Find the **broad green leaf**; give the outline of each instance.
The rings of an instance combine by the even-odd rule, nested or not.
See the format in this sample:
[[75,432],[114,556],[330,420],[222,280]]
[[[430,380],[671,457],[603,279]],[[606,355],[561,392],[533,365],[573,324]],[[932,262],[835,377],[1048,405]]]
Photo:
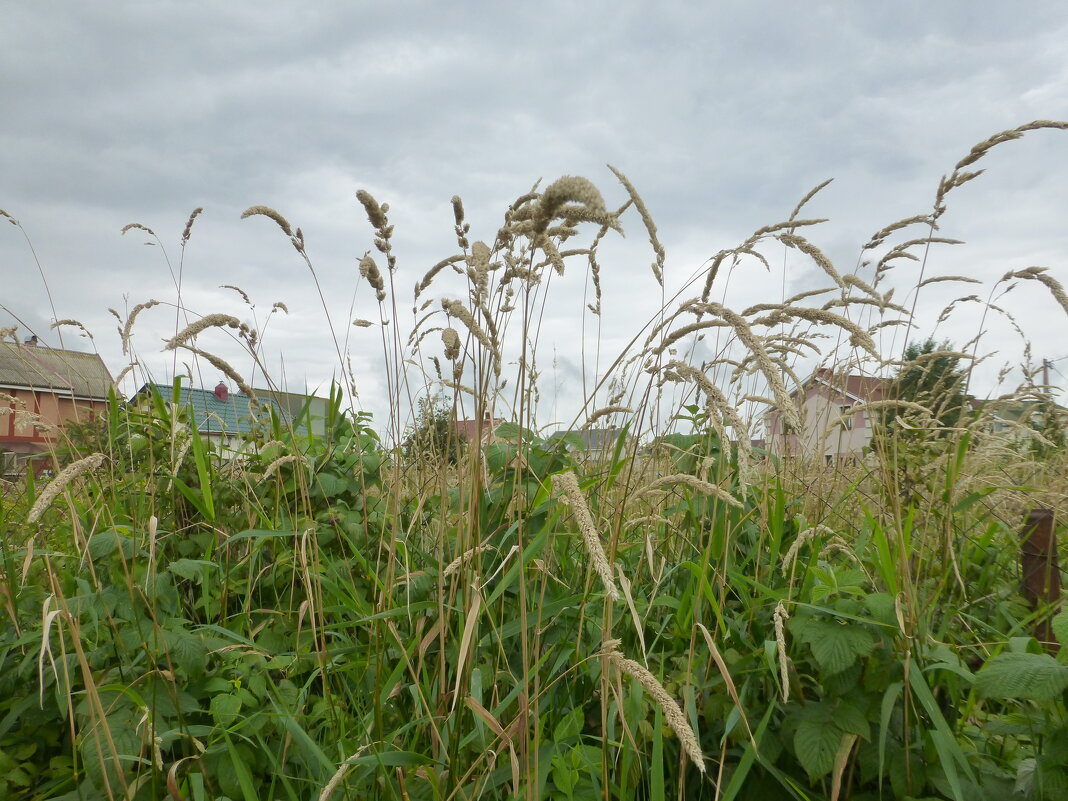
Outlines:
[[556,726],[553,733],[553,738],[556,743],[578,736],[582,731],[584,719],[584,713],[582,708],[578,707],[566,715]]
[[1004,653],[990,659],[976,675],[975,685],[981,694],[991,698],[1049,701],[1054,699],[1068,687],[1068,666],[1058,664],[1054,658],[1047,654],[1015,653]]
[[795,754],[811,780],[822,778],[831,772],[842,735],[842,731],[833,725],[804,720],[798,727],[794,739]]
[[858,657],[868,655],[874,647],[875,639],[869,631],[856,623],[847,623],[818,618],[803,621],[794,629],[797,636],[809,645],[816,660],[824,672],[829,675],[843,671],[852,665]]
[[95,561],[108,556],[120,549],[124,557],[129,558],[133,556],[137,549],[135,543],[129,538],[112,529],[93,534],[88,541],[88,553],[91,559]]
[[1063,611],[1052,618],[1051,624],[1053,632],[1057,640],[1063,648],[1068,648],[1068,611]]
[[187,677],[195,677],[204,672],[207,664],[208,650],[201,636],[180,628],[165,629],[165,639],[172,659],[179,668],[184,671]]
[[181,578],[189,580],[197,580],[201,578],[205,569],[212,569],[217,567],[216,563],[211,561],[182,558],[169,563],[168,571],[172,574]]
[[235,694],[226,693],[214,696],[211,700],[210,705],[210,710],[218,726],[223,727],[228,727],[235,722],[240,713],[241,707],[241,702],[239,697]]

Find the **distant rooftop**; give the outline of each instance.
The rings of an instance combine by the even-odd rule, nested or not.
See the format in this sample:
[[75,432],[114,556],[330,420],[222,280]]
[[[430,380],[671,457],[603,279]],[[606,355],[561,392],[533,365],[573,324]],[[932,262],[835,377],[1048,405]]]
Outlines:
[[97,354],[52,348],[34,343],[21,344],[2,342],[0,346],[0,387],[34,390],[77,399],[106,400],[113,385],[113,380],[106,366]]
[[[192,410],[194,424],[200,433],[238,435],[251,433],[253,421],[257,418],[249,397],[239,393],[229,392],[217,394],[212,390],[183,387],[179,391],[178,404]],[[135,394],[132,400],[156,390],[167,403],[173,398],[173,386],[165,384],[145,384]],[[289,415],[270,398],[259,397],[261,406],[273,408],[282,419],[290,419]]]

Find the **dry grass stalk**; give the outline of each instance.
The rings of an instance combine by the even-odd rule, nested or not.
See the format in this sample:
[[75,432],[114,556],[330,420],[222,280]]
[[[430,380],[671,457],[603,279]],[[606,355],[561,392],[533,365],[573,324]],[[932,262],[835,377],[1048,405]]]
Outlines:
[[783,557],[781,569],[783,576],[786,576],[793,566],[796,560],[800,548],[815,537],[819,535],[833,537],[835,534],[833,530],[823,524],[808,528],[800,532]]
[[245,291],[236,285],[227,284],[225,285],[221,285],[219,288],[229,289],[239,294],[247,305],[251,307],[253,305],[249,296]]
[[217,313],[205,316],[189,325],[175,336],[166,342],[166,349],[172,350],[211,327],[225,327],[238,330],[240,334],[248,335],[249,327],[236,318],[225,314]]
[[359,271],[362,277],[366,280],[376,292],[376,297],[379,302],[383,302],[386,298],[385,286],[383,278],[376,263],[369,253],[365,253],[359,264]]
[[241,219],[245,219],[252,216],[265,216],[273,220],[283,231],[288,236],[293,237],[294,235],[289,222],[277,211],[269,207],[262,205],[254,205],[245,210],[241,215]]
[[471,313],[462,302],[456,300],[442,299],[441,304],[443,309],[451,316],[461,321],[469,331],[494,357],[495,368],[499,373],[501,356],[496,344],[477,322]]
[[829,275],[839,287],[845,288],[846,284],[831,262],[821,250],[805,238],[789,233],[779,233],[777,238],[786,245],[800,250],[808,256]]
[[678,473],[660,477],[640,488],[634,493],[633,498],[639,498],[668,486],[685,485],[697,491],[707,495],[711,495],[722,500],[729,505],[740,508],[743,504],[728,492],[715,484],[702,480],[695,476],[684,473]]
[[203,358],[230,378],[249,399],[250,404],[255,407],[259,405],[258,397],[255,392],[245,380],[230,364],[220,357],[185,343],[180,343],[173,347],[179,347],[189,351]]
[[575,473],[570,470],[552,477],[554,487],[563,493],[579,526],[585,546],[593,567],[602,581],[606,593],[613,602],[619,599],[619,591],[616,585],[610,564],[605,553],[594,521],[585,497],[579,485]]
[[191,234],[191,230],[195,220],[203,211],[203,207],[198,207],[193,210],[188,219],[182,234],[181,243],[183,246],[189,241]]
[[620,413],[634,413],[632,408],[620,405],[611,405],[600,408],[594,411],[586,420],[585,427],[589,427],[597,420],[608,415]]
[[658,283],[662,288],[664,284],[663,274],[666,256],[664,248],[658,239],[657,228],[648,210],[636,189],[625,175],[615,167],[608,165],[610,169],[627,191],[645,226],[656,257],[652,265],[652,271]]
[[269,464],[261,477],[261,481],[265,481],[272,475],[282,466],[299,460],[298,456],[294,454],[287,454],[276,459]]
[[338,768],[321,790],[317,801],[328,801],[338,787],[342,782],[356,759],[366,750],[367,745],[360,747],[356,752],[339,764]]
[[1022,270],[1006,273],[1000,281],[1005,281],[1014,278],[1029,280],[1036,280],[1045,285],[1067,314],[1068,312],[1068,295],[1061,284],[1046,272],[1048,268],[1034,266]]
[[95,453],[72,463],[63,469],[45,488],[37,498],[27,517],[27,522],[31,524],[37,522],[43,513],[57,496],[77,477],[97,469],[104,461],[105,455],[101,453]]
[[701,772],[705,774],[704,756],[696,736],[680,707],[653,674],[640,664],[623,656],[618,649],[619,640],[611,640],[604,644],[602,652],[616,669],[638,681],[654,700],[663,712],[665,720],[675,733],[687,757]]
[[785,637],[785,624],[789,617],[783,602],[779,600],[773,614],[773,621],[783,698],[783,704],[789,701],[789,686],[788,661]]
[[151,299],[144,303],[136,305],[131,311],[120,333],[122,346],[124,355],[130,354],[130,339],[132,335],[132,327],[138,315],[143,311],[160,304],[156,299]]
[[489,543],[483,543],[466,551],[447,565],[442,572],[442,578],[447,578],[458,570],[466,562],[493,546]]
[[82,332],[82,335],[91,339],[95,338],[81,322],[73,319],[62,319],[54,322],[50,325],[50,329],[55,329],[62,326],[70,326],[79,328]]
[[455,361],[459,356],[461,348],[461,342],[458,332],[452,327],[442,329],[441,336],[445,349],[445,357],[451,361]]
[[371,327],[376,324],[372,321],[360,318],[357,318],[352,321],[353,326],[362,328]]

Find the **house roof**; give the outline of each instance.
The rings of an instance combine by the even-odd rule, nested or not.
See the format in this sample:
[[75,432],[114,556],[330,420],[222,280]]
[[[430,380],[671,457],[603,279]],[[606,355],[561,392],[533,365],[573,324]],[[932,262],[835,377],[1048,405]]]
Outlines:
[[806,389],[814,384],[820,384],[848,397],[855,402],[862,403],[885,399],[890,383],[888,379],[865,375],[835,373],[828,368],[819,368],[797,388],[790,395],[795,396],[802,389]]
[[454,430],[458,438],[465,441],[473,441],[479,437],[479,431],[481,426],[481,437],[488,437],[497,427],[502,422],[498,419],[492,419],[487,417],[481,421],[477,419],[466,419],[453,421]]
[[[200,433],[236,435],[251,433],[254,419],[262,415],[254,410],[248,396],[231,391],[225,401],[219,399],[212,390],[181,387],[179,391],[178,404],[191,409],[194,423]],[[140,397],[146,397],[155,390],[166,400],[173,398],[173,386],[164,384],[144,384],[134,395],[130,402],[135,402]],[[284,411],[270,398],[259,398],[261,406],[271,406],[284,419],[289,419]]]
[[4,342],[0,344],[0,387],[35,390],[76,399],[107,400],[109,392],[114,386],[113,380],[106,366],[98,354],[50,348],[44,345],[30,346]]
[[548,439],[555,440],[570,435],[575,435],[582,439],[582,448],[586,451],[603,451],[614,447],[618,438],[622,433],[622,429],[616,428],[593,428],[591,429],[580,429],[559,431],[552,434]]

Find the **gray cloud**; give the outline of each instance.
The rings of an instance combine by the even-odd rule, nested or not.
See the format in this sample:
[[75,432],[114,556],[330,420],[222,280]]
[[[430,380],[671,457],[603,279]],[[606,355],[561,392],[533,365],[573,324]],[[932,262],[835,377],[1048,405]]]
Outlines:
[[[237,219],[246,206],[265,202],[303,227],[335,328],[344,331],[357,286],[355,262],[371,244],[371,231],[352,194],[362,186],[393,206],[403,303],[422,270],[454,249],[449,197],[463,195],[475,237],[492,238],[505,205],[540,177],[588,174],[614,203],[624,196],[603,165],[620,166],[642,193],[669,247],[668,281],[676,288],[709,256],[763,224],[784,218],[805,190],[831,176],[837,180],[812,202],[811,212],[832,220],[811,235],[842,269],[852,269],[866,237],[889,221],[928,210],[939,178],[976,140],[1034,118],[1068,118],[1068,57],[1062,45],[1067,28],[1060,2],[983,7],[961,0],[939,4],[741,3],[543,3],[536,6],[320,3],[301,9],[242,2],[194,5],[173,2],[74,6],[61,13],[33,3],[12,7],[1,33],[0,206],[22,220],[39,254],[60,317],[77,317],[99,333],[95,343],[116,373],[124,365],[106,309],[155,297],[174,304],[180,232],[191,209],[205,206],[183,259],[184,298],[199,311],[239,310],[240,302],[217,285],[236,283],[251,293],[260,311],[283,299],[294,313],[271,323],[268,346],[285,353],[287,375],[318,384],[339,369],[308,270],[270,221]],[[990,172],[954,194],[942,229],[970,244],[934,255],[928,269],[987,278],[1037,262],[1065,274],[1064,134],[1037,133],[999,148],[982,163]],[[644,233],[634,218],[626,240],[607,247],[602,353],[618,350],[657,309]],[[53,316],[35,264],[17,229],[0,225],[1,302],[42,333]],[[558,284],[563,294],[546,316],[543,338],[570,353],[580,332],[582,277],[578,266]],[[1066,320],[1035,287],[1026,287],[1036,351],[1062,356]],[[367,329],[351,333],[364,402],[382,411],[380,367]],[[731,301],[740,306],[781,293],[782,278],[748,268],[731,286]],[[162,373],[174,360],[152,351],[169,330],[162,311],[138,342],[144,359]],[[805,259],[784,259],[788,294],[820,279]],[[144,247],[142,236],[117,232],[132,220],[154,227],[166,247]],[[929,326],[947,297],[933,292],[919,304]],[[378,313],[365,287],[357,292],[354,317]],[[900,271],[901,292],[916,280],[908,265]]]

